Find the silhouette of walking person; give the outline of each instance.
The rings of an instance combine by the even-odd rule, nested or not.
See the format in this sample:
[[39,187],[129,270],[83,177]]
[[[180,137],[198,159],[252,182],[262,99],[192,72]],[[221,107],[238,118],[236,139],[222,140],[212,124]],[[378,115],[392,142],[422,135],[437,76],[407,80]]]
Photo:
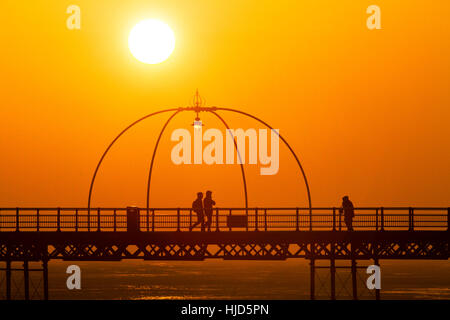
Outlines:
[[354,207],[352,202],[350,201],[348,196],[345,196],[341,199],[343,199],[342,206],[339,210],[340,214],[344,213],[344,221],[346,225],[348,231],[353,231],[353,226],[352,226],[354,215]]
[[203,205],[205,213],[207,220],[206,224],[209,232],[210,231],[211,231],[212,220],[213,210],[213,206],[216,204],[214,200],[212,200],[212,192],[208,190],[207,192],[206,190],[206,196],[204,200],[203,201]]
[[192,210],[197,214],[197,222],[196,222],[191,226],[190,226],[189,230],[192,231],[196,226],[201,225],[201,231],[204,231],[204,226],[205,228],[204,221],[204,216],[202,199],[203,197],[203,193],[198,191],[197,195],[197,199],[193,202],[192,206]]

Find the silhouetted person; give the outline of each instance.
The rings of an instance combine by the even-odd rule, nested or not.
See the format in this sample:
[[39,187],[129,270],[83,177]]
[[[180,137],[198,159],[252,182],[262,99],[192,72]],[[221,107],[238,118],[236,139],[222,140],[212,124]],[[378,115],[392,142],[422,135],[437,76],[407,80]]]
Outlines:
[[190,226],[190,231],[198,225],[200,224],[201,226],[201,231],[204,231],[204,216],[202,198],[203,198],[203,194],[202,192],[198,192],[197,195],[197,199],[195,200],[194,201],[192,205],[192,209],[197,215],[197,222]]
[[343,199],[342,206],[339,210],[340,214],[344,213],[344,220],[348,230],[353,232],[353,228],[352,224],[354,216],[354,208],[353,203],[349,200],[348,196],[345,196],[341,199]]
[[213,206],[216,204],[214,200],[212,200],[212,192],[210,191],[206,191],[206,196],[204,200],[203,201],[203,206],[204,210],[207,220],[206,224],[209,232],[210,231],[211,231],[212,220],[213,210]]

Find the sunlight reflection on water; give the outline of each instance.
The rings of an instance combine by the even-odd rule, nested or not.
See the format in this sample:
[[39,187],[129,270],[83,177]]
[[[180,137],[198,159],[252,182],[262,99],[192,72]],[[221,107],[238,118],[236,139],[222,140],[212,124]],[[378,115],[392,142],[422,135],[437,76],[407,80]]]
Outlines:
[[[254,261],[250,262],[213,260],[198,262],[154,262],[138,261],[106,262],[83,262],[75,263],[52,261],[50,265],[50,299],[309,299],[309,269],[308,262],[303,260],[271,261]],[[382,299],[450,299],[450,264],[446,261],[434,261],[407,263],[388,261],[382,263]],[[64,269],[71,264],[78,264],[82,270],[82,291],[67,290],[65,283],[67,276]],[[365,270],[361,270],[361,277],[365,277]],[[371,264],[362,261],[360,265]]]

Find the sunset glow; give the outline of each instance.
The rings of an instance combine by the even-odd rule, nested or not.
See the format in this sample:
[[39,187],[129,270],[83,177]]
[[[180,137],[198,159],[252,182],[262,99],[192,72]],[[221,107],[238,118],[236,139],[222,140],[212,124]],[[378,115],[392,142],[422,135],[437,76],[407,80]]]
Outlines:
[[[108,300],[131,299],[174,300],[164,311],[164,319],[239,319],[243,314],[257,320],[267,308],[246,306],[260,300],[270,307],[265,319],[297,319],[309,314],[322,317],[325,309],[335,313],[331,320],[339,318],[338,308],[321,308],[315,305],[312,313],[306,312],[298,300],[389,299],[450,299],[450,1],[258,0],[236,1],[131,0],[21,1],[0,1],[2,44],[0,61],[0,300],[33,299],[39,292],[45,299]],[[124,311],[123,320],[131,319],[134,307],[99,307],[67,308],[65,313],[31,309],[34,317],[51,313],[63,318],[75,308],[89,315],[92,310]],[[294,311],[283,318],[271,301],[289,300]],[[159,314],[148,305],[137,317],[153,318]],[[370,309],[359,313],[348,307],[344,315],[364,316]],[[16,319],[23,308],[13,304]],[[0,302],[0,316],[7,315]],[[210,308],[200,300],[212,300]]]

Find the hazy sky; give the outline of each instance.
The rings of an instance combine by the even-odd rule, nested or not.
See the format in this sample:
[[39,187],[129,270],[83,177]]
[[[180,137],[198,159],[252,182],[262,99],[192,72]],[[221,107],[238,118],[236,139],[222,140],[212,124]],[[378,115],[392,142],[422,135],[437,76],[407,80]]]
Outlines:
[[[89,182],[97,161],[111,139],[132,121],[146,114],[163,108],[189,105],[197,87],[207,104],[231,107],[255,114],[279,129],[299,155],[309,179],[314,206],[338,205],[342,195],[348,194],[356,205],[420,205],[448,206],[450,198],[450,26],[448,1],[194,1],[87,1],[83,0],[22,2],[3,0],[0,5],[0,98],[0,206],[86,206]],[[156,159],[151,198],[154,206],[190,206],[197,190],[213,189],[218,206],[243,206],[243,198],[239,166],[176,166],[170,162],[170,133],[177,128],[190,128],[195,114],[181,114],[168,128]],[[147,173],[157,134],[169,115],[165,114],[138,125],[113,148],[100,171],[94,192],[93,205],[120,206],[145,204]],[[280,146],[280,170],[276,176],[260,176],[258,165],[246,166],[250,206],[306,206],[305,188],[294,162],[284,147]],[[142,64],[129,53],[127,38],[132,26],[146,18],[160,19],[171,27],[176,37],[175,49],[169,60],[157,65]],[[71,3],[81,7],[81,30],[68,30],[66,9]],[[381,30],[368,30],[366,8],[375,3],[381,8]],[[222,112],[232,128],[261,128],[255,122]],[[221,123],[209,115],[200,114],[206,127],[223,129]]]

